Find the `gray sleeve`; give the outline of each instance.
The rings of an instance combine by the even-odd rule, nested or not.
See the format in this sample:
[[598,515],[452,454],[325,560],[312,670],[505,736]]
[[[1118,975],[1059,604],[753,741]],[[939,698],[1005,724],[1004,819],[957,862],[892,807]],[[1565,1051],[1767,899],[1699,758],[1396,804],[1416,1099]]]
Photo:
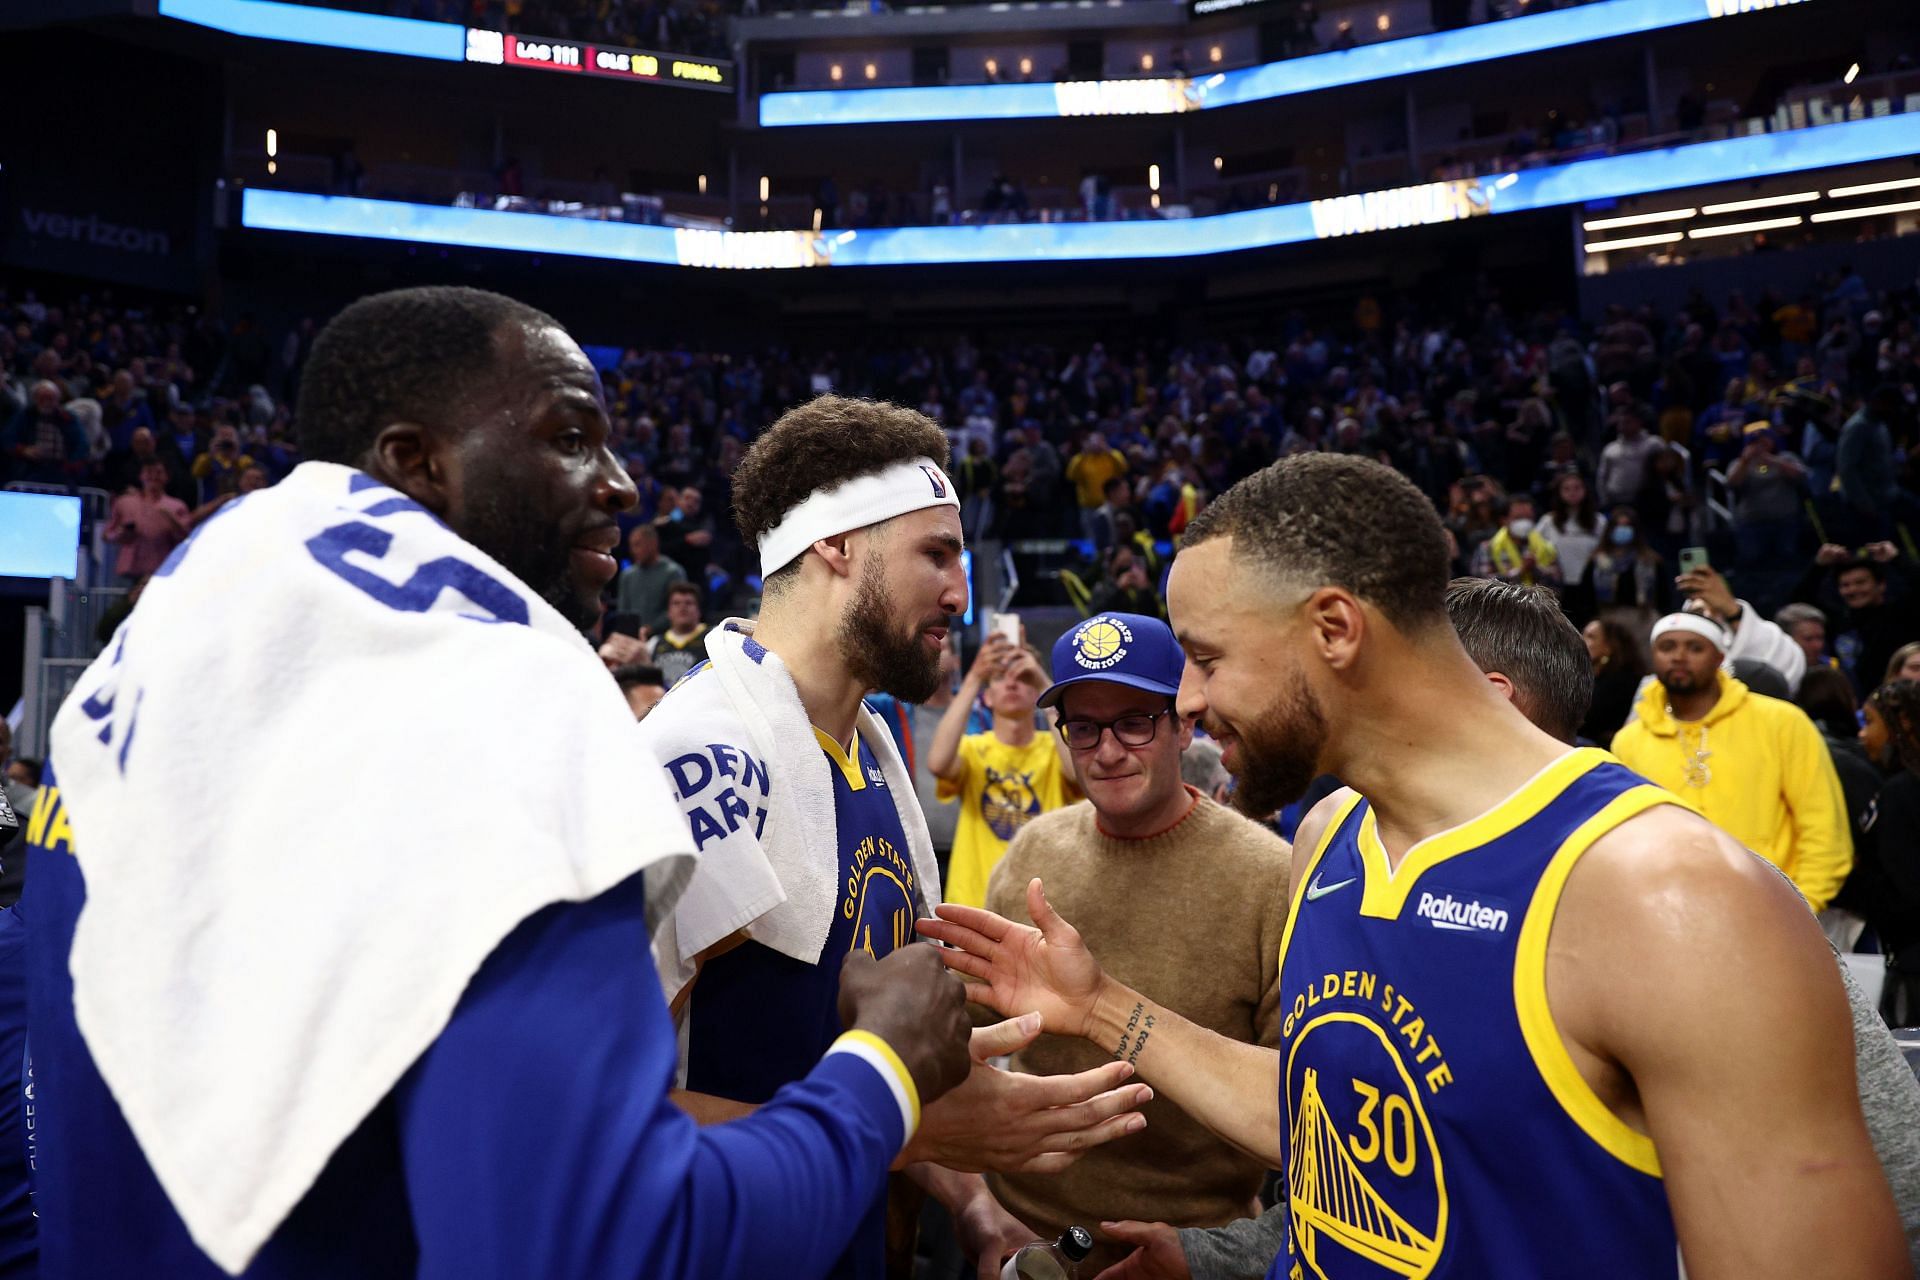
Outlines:
[[1240,1219],[1221,1227],[1180,1229],[1179,1240],[1194,1280],[1263,1280],[1284,1244],[1286,1228],[1286,1206],[1282,1202],[1257,1218]]
[[1840,966],[1853,1017],[1857,1081],[1861,1105],[1874,1149],[1890,1186],[1909,1244],[1909,1251],[1916,1267],[1920,1269],[1920,1084],[1884,1022],[1853,980],[1843,960]]

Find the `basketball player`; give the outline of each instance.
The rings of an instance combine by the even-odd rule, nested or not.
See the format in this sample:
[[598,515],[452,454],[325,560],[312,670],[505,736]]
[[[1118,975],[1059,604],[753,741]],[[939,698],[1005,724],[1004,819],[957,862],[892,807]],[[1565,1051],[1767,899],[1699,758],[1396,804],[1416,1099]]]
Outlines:
[[1028,889],[1036,930],[952,907],[924,932],[967,948],[948,963],[987,981],[991,1003],[1043,1010],[1048,1027],[1106,1044],[1223,1137],[1285,1169],[1292,1223],[1273,1276],[1483,1278],[1673,1276],[1681,1254],[1691,1277],[1892,1277],[1912,1274],[1892,1200],[1868,1139],[1853,1086],[1847,1006],[1831,957],[1797,895],[1743,848],[1597,751],[1570,750],[1531,724],[1474,668],[1447,622],[1445,541],[1431,506],[1401,475],[1368,460],[1316,454],[1288,459],[1238,484],[1191,524],[1171,577],[1168,602],[1189,661],[1178,706],[1219,736],[1249,812],[1277,808],[1323,771],[1349,780],[1357,794],[1329,798],[1303,821],[1295,846],[1294,901],[1281,959],[1282,1032],[1278,1055],[1205,1033],[1109,980],[1034,882]]
[[[676,1042],[648,948],[649,906],[672,904],[692,845],[607,673],[579,636],[614,568],[615,520],[635,491],[612,452],[599,377],[577,345],[551,317],[491,292],[430,287],[383,294],[350,305],[319,334],[301,380],[301,466],[279,485],[229,503],[169,559],[54,723],[52,767],[36,804],[30,879],[19,911],[29,931],[29,1089],[42,1276],[50,1280],[263,1280],[819,1276],[839,1253],[927,1102],[967,1072],[964,1002],[928,948],[848,963],[840,993],[850,1036],[751,1121],[703,1133],[667,1100]],[[500,691],[514,699],[512,733],[500,734]]]
[[[758,547],[765,587],[758,621],[729,620],[707,637],[709,660],[682,679],[640,727],[678,793],[703,865],[658,940],[667,990],[682,1027],[682,1104],[705,1121],[746,1113],[798,1076],[839,1033],[835,997],[842,958],[855,950],[882,957],[913,939],[913,924],[939,900],[938,870],[912,782],[884,724],[861,705],[874,689],[917,704],[935,689],[951,617],[966,608],[961,530],[943,430],[922,414],[883,403],[824,395],[789,411],[749,448],[733,476],[735,515],[743,539]],[[973,1077],[947,1105],[932,1108],[907,1159],[912,1177],[953,1211],[964,1248],[988,1270],[1033,1234],[998,1208],[976,1171],[990,1167],[1062,1168],[1080,1150],[1145,1125],[1134,1109],[1151,1091],[1122,1083],[1132,1068],[1110,1063],[1074,1076],[1044,1078],[995,1070],[984,1061],[1033,1040],[1038,1020],[977,1032]],[[837,1275],[879,1278],[884,1269],[884,1198],[877,1195]]]
[[[1571,747],[1587,714],[1593,687],[1592,664],[1581,633],[1571,625],[1551,590],[1465,576],[1449,583],[1446,601],[1450,620],[1466,652],[1491,683],[1537,726]],[[1852,980],[1843,961],[1839,966],[1852,1014],[1857,1088],[1874,1149],[1893,1192],[1907,1237],[1910,1256],[1920,1262],[1920,1085],[1874,1005]],[[1097,1276],[1095,1280],[1237,1280],[1264,1275],[1285,1241],[1289,1208],[1283,1199],[1258,1219],[1241,1219],[1220,1228],[1176,1228],[1165,1222],[1104,1223],[1108,1234],[1138,1245],[1132,1255]]]

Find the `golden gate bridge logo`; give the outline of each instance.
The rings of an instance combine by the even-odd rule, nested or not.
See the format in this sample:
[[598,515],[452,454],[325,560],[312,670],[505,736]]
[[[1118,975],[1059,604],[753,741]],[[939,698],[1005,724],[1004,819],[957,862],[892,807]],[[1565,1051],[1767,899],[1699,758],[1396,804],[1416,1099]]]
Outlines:
[[[1358,1079],[1352,1082],[1360,1106],[1354,1132],[1343,1132],[1323,1099],[1320,1071],[1307,1066],[1294,1102],[1287,1175],[1296,1259],[1322,1280],[1329,1280],[1330,1265],[1343,1276],[1356,1274],[1343,1253],[1373,1264],[1379,1271],[1363,1266],[1358,1275],[1392,1275],[1417,1280],[1430,1274],[1441,1257],[1447,1213],[1437,1147],[1414,1086],[1390,1043],[1374,1024],[1351,1014],[1330,1014],[1303,1028],[1294,1052],[1315,1028],[1331,1020],[1359,1024],[1379,1037],[1405,1085],[1405,1092],[1378,1090]],[[1423,1163],[1432,1178],[1434,1221],[1423,1228],[1408,1220],[1375,1185],[1378,1181],[1405,1196],[1405,1182]],[[1381,1175],[1392,1175],[1393,1184],[1385,1184]]]

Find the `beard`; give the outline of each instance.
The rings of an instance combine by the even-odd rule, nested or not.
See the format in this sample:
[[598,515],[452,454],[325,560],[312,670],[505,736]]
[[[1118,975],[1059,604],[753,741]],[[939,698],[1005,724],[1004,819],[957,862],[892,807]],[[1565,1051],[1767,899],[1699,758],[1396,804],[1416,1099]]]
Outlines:
[[1682,669],[1673,669],[1659,674],[1657,678],[1669,695],[1676,694],[1684,695],[1697,692],[1703,687],[1701,683],[1695,680],[1691,673]]
[[[877,559],[870,558],[863,570],[854,595],[842,619],[837,644],[850,672],[862,685],[910,703],[922,703],[934,693],[941,679],[940,653],[928,654],[920,639],[922,626],[903,636],[898,629],[898,611],[889,601]],[[945,623],[945,613],[925,626]]]
[[1242,814],[1262,821],[1279,809],[1300,799],[1319,772],[1318,762],[1329,734],[1323,708],[1298,670],[1281,693],[1244,726],[1227,726],[1207,717],[1203,722],[1210,732],[1238,733],[1239,746],[1233,804]]
[[575,626],[584,630],[599,620],[599,599],[585,595],[573,572],[571,534],[556,525],[551,513],[541,510],[536,499],[514,476],[505,474],[473,476],[469,491],[489,494],[487,501],[470,506],[461,535],[492,557]]

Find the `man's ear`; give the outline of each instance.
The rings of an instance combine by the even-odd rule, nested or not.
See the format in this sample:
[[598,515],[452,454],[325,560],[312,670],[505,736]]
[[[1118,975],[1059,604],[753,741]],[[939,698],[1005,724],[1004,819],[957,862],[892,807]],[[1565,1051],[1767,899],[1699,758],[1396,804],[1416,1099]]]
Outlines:
[[812,544],[812,548],[837,576],[851,576],[852,568],[851,534],[843,533],[830,538],[819,539]]
[[421,424],[402,421],[392,423],[381,430],[367,456],[365,469],[376,479],[400,491],[438,515],[444,516],[453,503],[453,470],[446,443],[438,433]]
[[1510,702],[1515,701],[1515,689],[1510,679],[1502,673],[1489,671],[1484,673],[1489,683],[1499,691]]

